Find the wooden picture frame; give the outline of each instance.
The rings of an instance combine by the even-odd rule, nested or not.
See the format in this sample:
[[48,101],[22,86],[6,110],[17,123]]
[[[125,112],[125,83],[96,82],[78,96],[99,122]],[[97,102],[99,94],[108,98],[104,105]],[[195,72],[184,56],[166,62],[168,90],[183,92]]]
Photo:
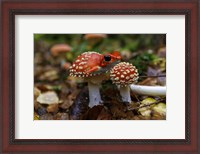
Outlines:
[[[198,71],[200,63],[198,62],[199,58],[199,25],[200,5],[198,0],[180,0],[174,1],[172,0],[160,1],[153,0],[142,2],[135,0],[130,0],[102,1],[63,1],[43,0],[27,1],[19,0],[17,1],[13,0],[5,1],[0,1],[2,16],[1,21],[2,25],[1,34],[1,49],[0,56],[1,62],[0,69],[2,74],[0,82],[1,84],[1,101],[0,106],[1,112],[0,117],[1,123],[0,125],[2,146],[0,150],[2,153],[25,152],[50,152],[54,153],[59,152],[111,152],[115,153],[120,152],[132,152],[136,153],[143,152],[153,153],[157,152],[162,153],[169,153],[173,152],[178,153],[200,153],[200,130],[199,119],[200,115],[199,94],[199,75]],[[29,139],[15,139],[15,15],[56,15],[64,14],[77,15],[156,15],[185,15],[186,20],[185,25],[186,29],[185,34],[186,38],[185,41],[186,45],[185,58],[186,63],[185,68],[186,73],[185,76],[186,89],[185,104],[186,108],[185,113],[185,139],[119,139],[121,140],[115,139],[78,139],[74,140],[70,139],[57,139],[49,140],[45,139],[41,140]]]

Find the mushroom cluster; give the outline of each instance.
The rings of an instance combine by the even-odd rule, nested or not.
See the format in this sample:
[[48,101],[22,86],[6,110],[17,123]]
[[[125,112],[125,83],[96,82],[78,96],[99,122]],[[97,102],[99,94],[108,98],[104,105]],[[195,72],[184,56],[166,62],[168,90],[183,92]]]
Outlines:
[[[70,68],[70,76],[79,77],[83,78],[88,82],[89,96],[89,107],[92,107],[99,104],[102,101],[99,89],[100,86],[102,81],[105,80],[109,79],[109,75],[106,73],[110,68],[109,66],[113,63],[121,59],[119,58],[121,57],[110,54],[103,55],[96,52],[90,51],[91,52],[87,52],[83,53],[79,56],[77,58]],[[108,70],[106,69],[104,68],[108,68]]]
[[127,62],[121,62],[112,68],[110,72],[110,75],[112,82],[118,86],[119,86],[120,92],[122,99],[122,101],[131,103],[130,90],[130,85],[136,83],[139,77],[138,77],[139,75],[137,70],[136,67],[131,64]]

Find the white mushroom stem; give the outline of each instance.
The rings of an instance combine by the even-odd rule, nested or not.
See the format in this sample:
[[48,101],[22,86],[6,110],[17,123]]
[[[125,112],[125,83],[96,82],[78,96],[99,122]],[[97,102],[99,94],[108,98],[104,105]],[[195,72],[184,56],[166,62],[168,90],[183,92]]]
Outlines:
[[130,85],[131,90],[134,92],[134,93],[142,95],[155,96],[166,96],[166,86],[149,86],[135,85],[134,84]]
[[93,106],[100,105],[98,104],[102,102],[100,92],[99,88],[100,90],[100,85],[99,84],[95,84],[91,82],[88,82],[89,96],[89,107],[92,108]]
[[130,87],[128,86],[122,86],[124,87],[119,87],[121,98],[122,96],[122,101],[125,102],[129,102],[130,103],[131,102],[130,91]]

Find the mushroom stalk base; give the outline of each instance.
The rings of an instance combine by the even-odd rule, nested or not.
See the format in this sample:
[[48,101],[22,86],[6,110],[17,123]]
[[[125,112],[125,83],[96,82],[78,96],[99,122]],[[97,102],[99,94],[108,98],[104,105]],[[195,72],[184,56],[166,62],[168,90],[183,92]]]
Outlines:
[[92,108],[93,106],[100,105],[98,104],[102,102],[100,92],[99,88],[100,90],[100,85],[98,84],[94,84],[90,82],[88,82],[89,96],[89,107]]
[[125,87],[120,87],[120,94],[122,98],[122,101],[125,102],[129,102],[130,103],[131,102],[130,91],[130,87],[128,86],[123,86]]

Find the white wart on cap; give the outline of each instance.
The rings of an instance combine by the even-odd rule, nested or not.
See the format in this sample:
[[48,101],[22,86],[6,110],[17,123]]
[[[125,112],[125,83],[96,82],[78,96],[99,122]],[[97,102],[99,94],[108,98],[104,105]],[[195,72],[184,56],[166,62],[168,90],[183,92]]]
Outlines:
[[136,83],[139,77],[137,76],[139,76],[138,71],[135,66],[134,66],[131,64],[127,62],[122,62],[113,67],[111,71],[110,72],[110,76],[113,83],[117,85],[120,85],[121,87],[126,86],[131,84]]

